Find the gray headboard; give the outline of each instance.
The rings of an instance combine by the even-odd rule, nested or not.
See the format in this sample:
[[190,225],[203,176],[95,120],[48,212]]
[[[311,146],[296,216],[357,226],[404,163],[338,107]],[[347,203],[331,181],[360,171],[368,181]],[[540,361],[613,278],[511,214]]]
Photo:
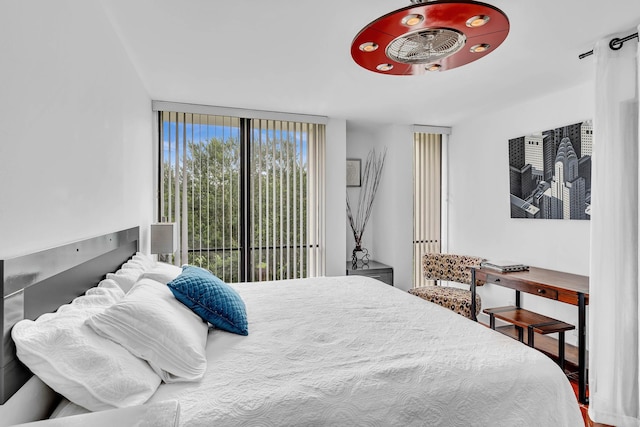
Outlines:
[[139,227],[134,227],[14,258],[0,261],[0,287],[3,297],[3,303],[0,307],[0,329],[2,333],[2,350],[0,354],[0,404],[4,404],[31,376],[29,370],[20,363],[15,354],[15,346],[11,338],[11,329],[15,323],[23,319],[35,319],[42,314],[55,311],[59,306],[68,303],[75,297],[83,294],[87,289],[96,285],[107,273],[115,271],[139,249]]

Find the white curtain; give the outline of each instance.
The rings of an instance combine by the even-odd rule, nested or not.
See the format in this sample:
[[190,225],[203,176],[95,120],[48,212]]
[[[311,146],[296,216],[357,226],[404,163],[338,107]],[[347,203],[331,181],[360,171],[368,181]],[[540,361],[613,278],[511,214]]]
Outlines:
[[594,144],[592,170],[590,286],[589,315],[589,414],[592,421],[617,426],[640,426],[640,411],[639,374],[640,370],[639,331],[639,255],[638,248],[639,234],[639,200],[638,169],[639,165],[638,114],[638,44],[635,39],[626,42],[620,50],[610,50],[608,43],[614,37],[623,38],[633,31],[614,35],[598,43],[594,50],[596,65],[596,96],[594,124]]

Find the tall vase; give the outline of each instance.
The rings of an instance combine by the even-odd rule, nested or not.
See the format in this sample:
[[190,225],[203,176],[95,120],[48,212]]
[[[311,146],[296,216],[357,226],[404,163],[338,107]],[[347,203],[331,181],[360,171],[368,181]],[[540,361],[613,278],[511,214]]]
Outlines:
[[356,268],[359,262],[365,265],[367,265],[369,261],[369,254],[367,249],[362,247],[361,240],[358,236],[354,236],[356,245],[352,252],[352,268]]

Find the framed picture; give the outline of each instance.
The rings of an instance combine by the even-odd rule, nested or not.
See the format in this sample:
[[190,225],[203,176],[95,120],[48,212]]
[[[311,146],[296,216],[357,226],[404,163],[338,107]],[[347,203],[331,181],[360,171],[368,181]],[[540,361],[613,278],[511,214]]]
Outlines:
[[361,159],[347,159],[346,166],[346,179],[347,187],[361,187]]
[[511,218],[589,220],[591,212],[591,159],[593,142],[593,127],[591,119],[557,128],[536,132],[509,140],[510,207],[511,211]]

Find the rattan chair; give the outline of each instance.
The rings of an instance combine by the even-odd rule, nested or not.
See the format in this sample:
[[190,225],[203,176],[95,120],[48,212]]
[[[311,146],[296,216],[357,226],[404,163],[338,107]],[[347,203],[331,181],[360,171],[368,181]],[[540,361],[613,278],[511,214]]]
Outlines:
[[[463,289],[451,286],[442,286],[440,282],[445,281],[471,285],[471,267],[478,267],[484,259],[479,257],[450,254],[437,254],[433,253],[424,255],[422,259],[423,275],[428,280],[433,280],[435,284],[410,289],[409,293],[447,308],[470,319],[475,320],[481,309],[481,297],[475,293],[475,289]],[[485,282],[477,281],[475,286],[481,286]]]

